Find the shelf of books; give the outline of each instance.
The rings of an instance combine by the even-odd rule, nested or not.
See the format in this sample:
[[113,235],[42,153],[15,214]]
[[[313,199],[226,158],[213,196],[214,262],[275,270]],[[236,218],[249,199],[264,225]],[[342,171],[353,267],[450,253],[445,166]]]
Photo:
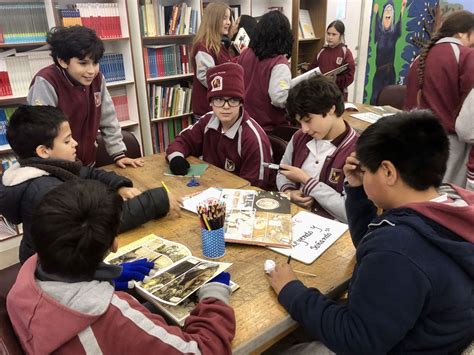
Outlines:
[[15,160],[5,136],[5,128],[9,117],[17,106],[26,102],[29,86],[34,75],[42,68],[53,63],[46,41],[46,36],[49,29],[56,26],[82,25],[94,29],[100,38],[104,41],[105,53],[100,63],[100,69],[104,76],[122,128],[133,132],[141,142],[141,135],[135,77],[128,19],[127,0],[98,0],[94,2],[77,0],[34,0],[12,1],[0,0],[0,157],[2,161],[2,169],[7,168]]
[[[145,96],[139,95],[139,106],[146,108],[146,117],[149,128],[151,145],[153,153],[164,152],[168,145],[181,130],[191,124],[192,117],[191,106],[192,67],[190,60],[190,54],[192,47],[192,41],[199,25],[201,14],[201,5],[199,0],[137,0],[137,7],[140,35],[142,40],[139,51],[134,50],[135,60],[138,55],[142,59],[145,84],[142,88]],[[142,115],[145,110],[141,109]]]

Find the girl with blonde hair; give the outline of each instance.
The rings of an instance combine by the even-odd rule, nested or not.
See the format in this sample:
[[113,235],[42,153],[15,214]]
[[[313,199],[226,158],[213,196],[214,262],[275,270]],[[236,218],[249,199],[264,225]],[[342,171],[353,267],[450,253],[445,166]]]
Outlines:
[[232,56],[228,49],[222,42],[223,36],[228,35],[231,24],[231,10],[226,4],[220,3],[210,3],[205,9],[199,29],[193,42],[192,57],[192,62],[194,71],[192,101],[192,108],[195,116],[199,117],[211,111],[207,97],[207,87],[206,74],[208,69],[215,66],[232,60]]

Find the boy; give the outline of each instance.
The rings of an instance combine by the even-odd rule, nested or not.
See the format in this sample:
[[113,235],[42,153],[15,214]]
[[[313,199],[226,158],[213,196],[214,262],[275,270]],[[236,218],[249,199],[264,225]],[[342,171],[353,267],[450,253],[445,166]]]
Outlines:
[[24,351],[30,354],[77,354],[81,353],[96,354],[145,354],[152,353],[173,354],[178,353],[231,354],[230,344],[235,334],[235,317],[232,308],[227,305],[231,292],[230,287],[224,283],[212,282],[203,286],[198,293],[200,302],[187,319],[183,331],[178,327],[168,325],[160,315],[151,313],[129,294],[122,292],[114,292],[111,280],[119,271],[116,266],[108,265],[102,262],[109,250],[117,251],[117,229],[120,219],[122,201],[116,193],[97,181],[76,180],[66,182],[48,193],[39,205],[33,217],[31,230],[38,253],[29,259],[22,267],[15,283],[8,295],[7,308],[13,326]]
[[126,200],[119,232],[126,231],[146,222],[151,219],[163,216],[170,210],[179,210],[176,201],[161,188],[152,189],[142,193],[133,187],[132,181],[114,173],[83,166],[79,161],[75,161],[77,142],[73,139],[70,127],[65,115],[57,108],[50,106],[24,106],[18,107],[12,116],[7,128],[7,138],[19,162],[6,170],[1,178],[0,189],[0,213],[15,224],[23,223],[23,236],[20,246],[20,259],[22,263],[35,252],[35,247],[32,242],[30,232],[31,215],[39,202],[48,191],[67,180],[80,179],[94,179],[102,182],[117,191]]
[[54,63],[40,70],[33,79],[30,88],[27,99],[29,105],[49,105],[58,107],[65,113],[69,120],[74,139],[79,143],[77,157],[85,165],[93,166],[96,159],[96,137],[99,129],[104,138],[106,150],[118,166],[124,168],[128,165],[135,167],[143,166],[142,158],[134,159],[128,158],[125,154],[126,148],[124,143],[112,100],[107,89],[105,79],[99,71],[99,62],[105,52],[103,43],[93,30],[82,26],[53,28],[48,34],[47,41],[51,49],[51,53]]
[[281,169],[277,175],[277,186],[280,191],[288,191],[292,202],[323,216],[347,222],[344,204],[345,197],[343,193],[344,174],[342,169],[347,156],[354,151],[358,135],[341,117],[344,111],[344,101],[342,93],[336,84],[323,76],[317,76],[310,79],[303,81],[290,90],[287,102],[287,110],[290,117],[297,120],[301,125],[301,129],[294,134],[287,147],[280,164]]
[[[446,168],[449,146],[445,131],[434,115],[428,111],[411,111],[383,118],[365,130],[356,144],[356,153],[348,157],[344,169],[347,181],[346,190],[347,195],[346,206],[352,240],[356,248],[356,266],[350,283],[348,303],[344,305],[334,303],[315,289],[307,288],[297,279],[288,265],[278,266],[269,278],[280,301],[295,320],[300,323],[311,336],[337,353],[372,354],[399,353],[450,354],[459,353],[472,341],[474,334],[474,316],[472,310],[474,302],[474,237],[472,233],[472,222],[474,218],[474,193],[452,185],[440,185]],[[380,217],[376,215],[377,206],[385,211]]]
[[207,75],[208,89],[207,98],[213,110],[201,117],[199,121],[182,131],[169,146],[166,152],[171,171],[177,175],[185,175],[190,165],[185,158],[190,155],[197,156],[210,163],[250,181],[251,185],[266,189],[270,188],[274,184],[272,172],[262,166],[262,162],[271,162],[272,158],[270,141],[263,130],[254,119],[249,116],[243,106],[244,91],[243,74],[243,69],[240,65],[233,63],[225,63],[208,69]]

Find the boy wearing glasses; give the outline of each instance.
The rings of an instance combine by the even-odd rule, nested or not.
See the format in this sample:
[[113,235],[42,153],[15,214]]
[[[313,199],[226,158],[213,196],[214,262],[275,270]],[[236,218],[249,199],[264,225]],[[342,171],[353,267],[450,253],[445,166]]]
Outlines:
[[270,190],[274,185],[274,176],[270,169],[264,169],[262,162],[272,162],[271,144],[265,132],[254,119],[250,117],[243,107],[244,90],[243,69],[240,65],[228,62],[214,67],[208,70],[207,74],[208,90],[207,97],[213,110],[201,117],[199,121],[182,131],[168,147],[166,152],[171,171],[176,175],[185,175],[190,166],[185,157],[192,155],[198,157],[214,165],[250,181],[251,185]]

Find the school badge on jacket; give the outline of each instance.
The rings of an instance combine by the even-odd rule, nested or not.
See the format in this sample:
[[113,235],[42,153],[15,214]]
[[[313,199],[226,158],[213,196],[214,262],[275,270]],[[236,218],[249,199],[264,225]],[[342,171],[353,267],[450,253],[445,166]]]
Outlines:
[[95,92],[94,94],[95,106],[98,107],[101,105],[101,92]]
[[341,65],[343,61],[343,58],[341,57],[337,57],[336,59],[336,63],[337,65]]
[[342,169],[331,168],[331,171],[329,177],[329,182],[337,185],[342,177]]
[[227,158],[226,157],[225,165],[224,167],[226,171],[230,171],[231,172],[235,171],[235,163]]

